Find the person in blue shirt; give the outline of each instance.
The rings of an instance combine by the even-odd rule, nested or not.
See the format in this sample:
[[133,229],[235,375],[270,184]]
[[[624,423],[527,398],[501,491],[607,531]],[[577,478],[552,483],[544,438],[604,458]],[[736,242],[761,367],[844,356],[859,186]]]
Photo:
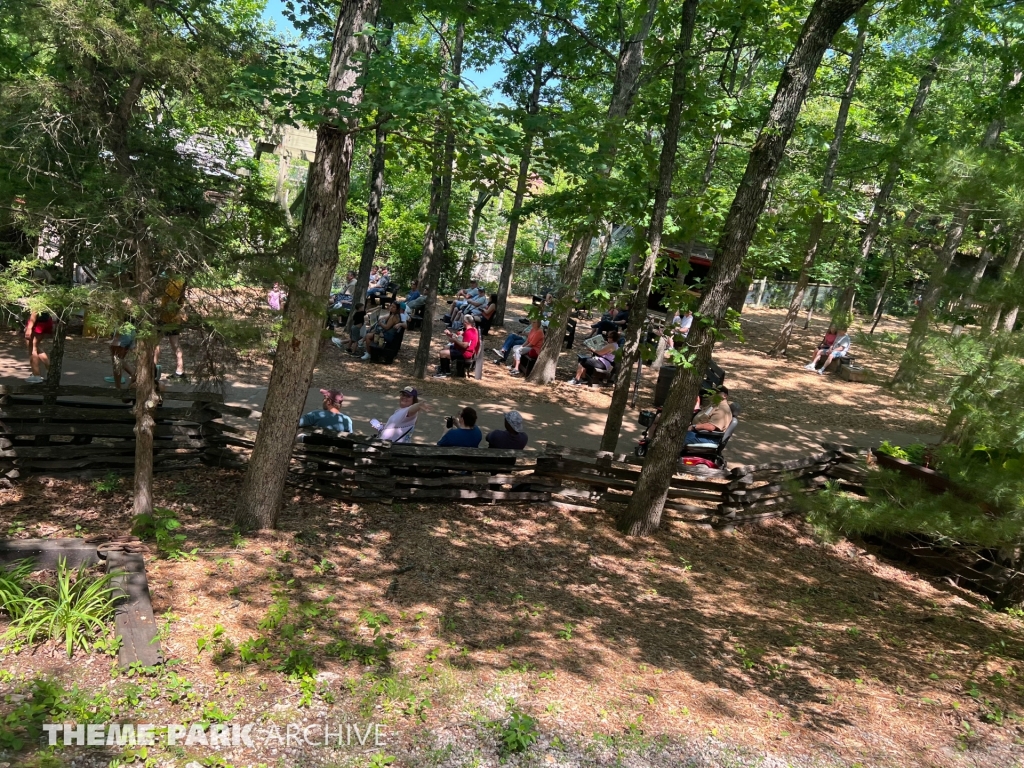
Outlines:
[[478,448],[483,438],[482,431],[476,424],[478,416],[474,408],[466,406],[461,412],[454,427],[448,430],[437,443],[438,446],[451,447],[463,447]]
[[340,390],[332,389],[321,389],[320,391],[324,398],[323,403],[323,410],[308,412],[300,418],[299,427],[309,427],[326,429],[338,432],[353,432],[353,423],[350,417],[342,413],[340,409],[344,400],[344,395]]

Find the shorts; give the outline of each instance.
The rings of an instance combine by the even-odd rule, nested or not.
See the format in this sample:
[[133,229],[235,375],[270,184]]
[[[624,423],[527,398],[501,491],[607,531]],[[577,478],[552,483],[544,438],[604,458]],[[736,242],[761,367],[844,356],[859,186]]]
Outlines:
[[181,332],[181,328],[179,324],[170,324],[161,326],[160,333],[165,336],[179,336]]
[[38,319],[33,328],[33,335],[49,335],[54,333],[54,321],[50,319],[39,321]]
[[351,342],[359,342],[363,338],[365,329],[363,326],[355,326],[350,328],[349,333],[349,338]]

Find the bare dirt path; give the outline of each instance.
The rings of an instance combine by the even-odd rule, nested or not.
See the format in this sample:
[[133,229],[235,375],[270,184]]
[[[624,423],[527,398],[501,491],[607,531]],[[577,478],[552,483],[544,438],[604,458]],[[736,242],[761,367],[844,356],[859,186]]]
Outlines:
[[[742,423],[727,454],[731,463],[756,463],[805,455],[824,441],[867,446],[886,440],[898,444],[935,440],[942,429],[938,409],[895,397],[879,383],[890,373],[906,324],[889,318],[876,334],[890,333],[894,340],[869,355],[855,347],[854,352],[872,375],[867,383],[849,383],[830,376],[818,376],[802,370],[826,329],[827,321],[813,320],[810,330],[795,332],[789,360],[771,360],[761,352],[769,347],[783,311],[747,308],[742,321],[744,340],[729,339],[720,344],[715,357],[727,371],[732,397],[743,405]],[[387,417],[397,406],[397,390],[414,382],[433,409],[417,430],[416,442],[435,442],[443,432],[443,418],[470,404],[479,410],[484,431],[501,427],[501,413],[514,408],[524,415],[534,446],[541,440],[582,448],[598,448],[612,389],[571,387],[565,383],[573,374],[577,354],[589,329],[589,321],[580,319],[575,350],[561,355],[558,382],[543,387],[508,375],[504,367],[486,362],[484,379],[412,381],[412,362],[419,334],[412,332],[392,366],[367,364],[324,343],[306,405],[312,409],[320,403],[319,387],[338,387],[347,394],[346,409],[360,431],[368,431],[368,419]],[[106,339],[70,338],[65,369],[65,383],[99,385],[110,372]],[[265,396],[271,358],[256,355],[244,369],[230,372],[226,382],[226,400],[259,410]],[[0,382],[22,381],[28,372],[24,351],[15,332],[0,335]],[[487,360],[492,357],[490,350],[501,346],[508,332],[521,330],[529,299],[513,297],[504,329],[494,329],[484,340]],[[636,422],[637,409],[629,411],[624,422],[618,450],[630,451],[640,430]],[[645,368],[638,397],[638,410],[651,404],[656,377]],[[435,360],[443,345],[440,322],[433,335]],[[169,351],[164,351],[164,362],[170,362]]]

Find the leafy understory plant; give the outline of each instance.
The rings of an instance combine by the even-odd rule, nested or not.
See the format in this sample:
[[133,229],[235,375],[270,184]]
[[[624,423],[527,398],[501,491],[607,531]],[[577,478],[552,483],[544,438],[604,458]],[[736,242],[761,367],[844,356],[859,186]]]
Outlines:
[[58,561],[55,584],[42,583],[33,585],[26,595],[18,616],[14,618],[5,634],[6,638],[34,643],[38,640],[63,640],[68,656],[72,656],[76,647],[87,651],[107,633],[109,621],[114,613],[117,588],[112,585],[113,579],[123,574],[119,572],[97,575],[92,575],[84,564],[76,570],[69,568],[64,557]]
[[154,507],[152,514],[139,514],[134,519],[132,533],[143,539],[155,541],[159,551],[170,559],[180,559],[184,554],[181,548],[186,536],[178,531],[182,524],[173,510],[160,507]]
[[503,757],[524,752],[537,741],[538,736],[536,719],[521,711],[511,698],[508,702],[509,717],[505,720],[494,720],[487,724],[497,735],[499,739],[499,751]]
[[0,567],[0,609],[12,619],[16,620],[24,613],[28,600],[28,593],[31,589],[31,585],[28,581],[28,576],[32,570],[31,561],[23,560],[6,569]]

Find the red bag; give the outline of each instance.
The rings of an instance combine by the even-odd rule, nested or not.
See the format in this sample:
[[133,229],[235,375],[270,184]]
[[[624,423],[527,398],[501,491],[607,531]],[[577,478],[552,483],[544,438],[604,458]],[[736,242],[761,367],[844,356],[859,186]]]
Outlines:
[[712,469],[717,469],[716,463],[708,459],[694,456],[687,456],[682,458],[682,464],[686,466],[705,466]]

